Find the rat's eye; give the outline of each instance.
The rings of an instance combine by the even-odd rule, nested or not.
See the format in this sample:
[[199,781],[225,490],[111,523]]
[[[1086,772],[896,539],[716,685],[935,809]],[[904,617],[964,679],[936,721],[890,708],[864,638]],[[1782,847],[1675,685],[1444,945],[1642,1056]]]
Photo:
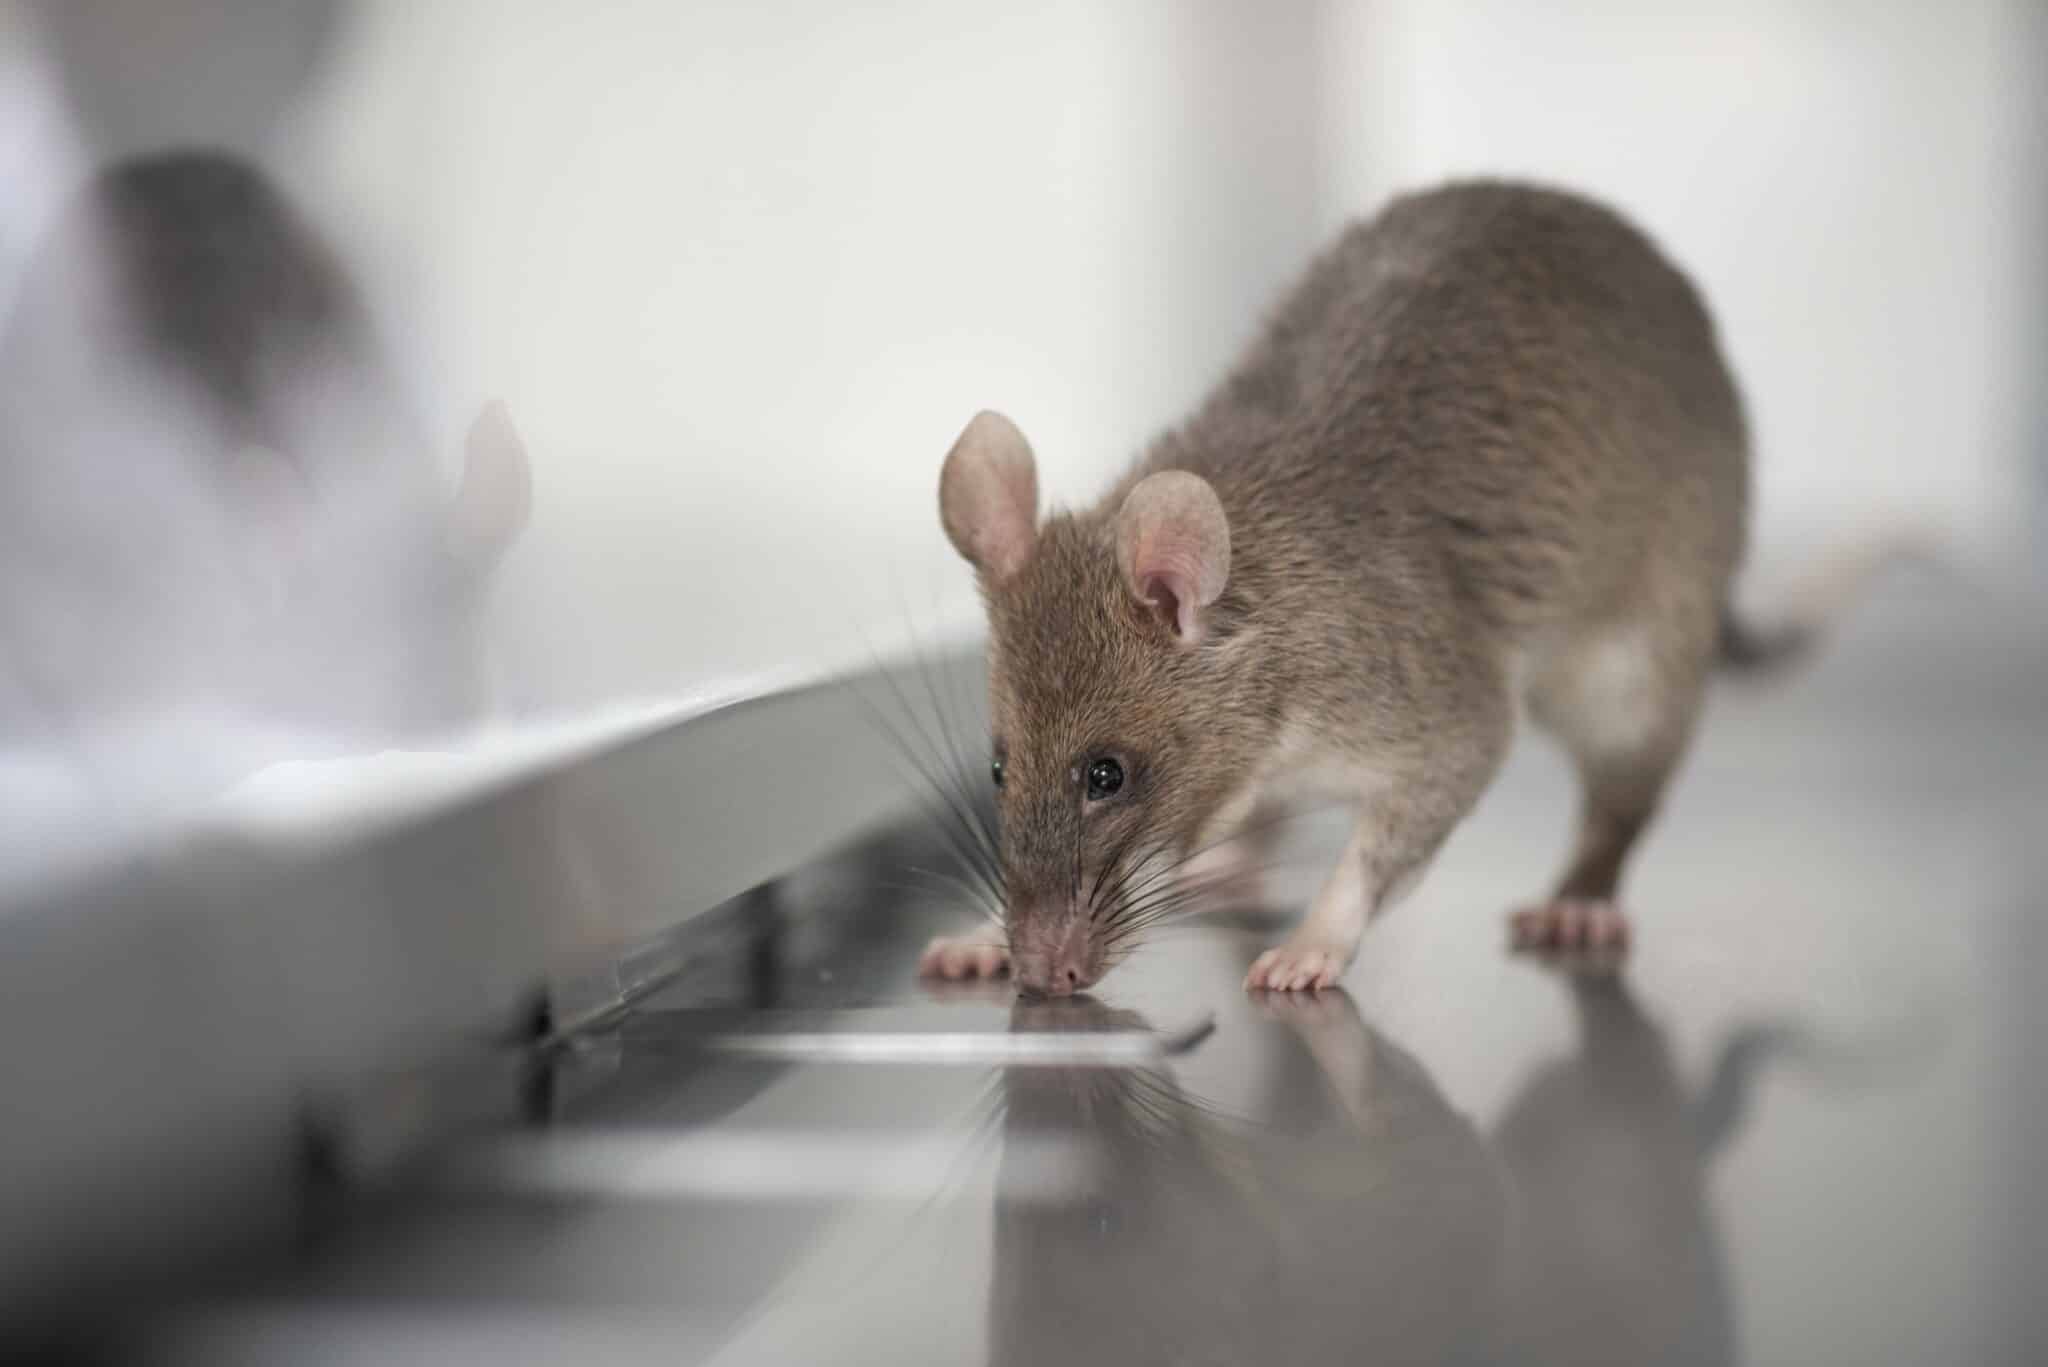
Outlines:
[[1004,782],[1005,767],[1004,762],[1000,757],[991,761],[991,775],[995,786],[999,788],[1003,786]]
[[1121,788],[1124,778],[1122,767],[1116,760],[1108,758],[1094,760],[1087,772],[1087,795],[1090,800],[1100,800],[1111,796]]

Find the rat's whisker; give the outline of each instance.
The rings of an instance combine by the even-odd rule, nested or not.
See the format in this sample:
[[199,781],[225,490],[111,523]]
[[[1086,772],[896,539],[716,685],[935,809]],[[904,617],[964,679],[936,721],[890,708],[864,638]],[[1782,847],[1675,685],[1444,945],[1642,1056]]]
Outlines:
[[[893,747],[899,763],[908,766],[908,778],[922,810],[962,864],[998,903],[1004,901],[1004,883],[993,837],[957,784],[949,784],[943,777],[943,760],[936,761],[911,742],[881,707],[855,686],[848,689],[868,711],[875,726]],[[895,690],[900,705],[909,708],[899,689]],[[894,689],[886,670],[880,676]]]
[[981,889],[961,878],[943,871],[908,865],[906,872],[922,877],[923,883],[884,882],[883,886],[910,891],[945,891],[962,895],[982,916],[998,925],[1003,925],[1000,905],[991,901]]
[[[1094,919],[1100,906],[1106,879],[1109,879],[1112,901],[1116,898],[1118,888],[1130,875],[1124,864],[1124,857],[1142,833],[1141,828],[1134,828],[1118,844],[1098,870],[1087,903],[1090,921]],[[1109,878],[1114,871],[1116,877]]]
[[1172,839],[1168,836],[1157,836],[1127,861],[1118,859],[1111,862],[1122,864],[1107,882],[1103,893],[1097,900],[1113,904],[1156,882],[1186,860],[1169,861],[1162,869],[1154,866],[1172,845]]
[[992,863],[997,853],[994,835],[976,807],[959,763],[948,764],[943,747],[926,734],[916,720],[916,710],[888,670],[883,668],[877,675],[889,689],[907,721],[925,743],[923,747],[914,746],[878,707],[861,695],[884,732],[915,767],[932,790],[946,799],[957,819],[973,836],[977,845]]
[[[1348,804],[1339,801],[1282,808],[1257,821],[1241,826],[1213,841],[1155,865],[1140,876],[1138,870],[1162,853],[1164,842],[1156,842],[1144,854],[1099,883],[1109,894],[1091,899],[1090,920],[1106,926],[1117,925],[1148,905],[1151,896],[1178,885],[1171,880],[1194,860],[1231,843],[1264,834],[1291,822]],[[1202,876],[1197,882],[1205,893],[1236,878],[1263,873],[1286,863],[1285,857],[1275,856]],[[1122,861],[1123,847],[1111,855],[1112,865]]]
[[[975,795],[984,791],[970,777],[977,765],[969,759],[962,741],[964,727],[956,728],[952,715],[942,698],[933,676],[930,660],[915,636],[913,628],[913,657],[939,729],[939,741],[934,745],[952,760],[946,771],[954,778],[954,790],[965,808],[974,812],[979,822],[983,810]],[[991,849],[995,844],[993,831],[983,824]]]

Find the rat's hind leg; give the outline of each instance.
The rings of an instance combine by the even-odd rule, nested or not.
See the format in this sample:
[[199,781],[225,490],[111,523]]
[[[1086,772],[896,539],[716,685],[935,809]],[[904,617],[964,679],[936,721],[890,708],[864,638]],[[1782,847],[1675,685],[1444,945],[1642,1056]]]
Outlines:
[[1517,912],[1510,923],[1518,947],[1614,950],[1626,945],[1630,928],[1616,900],[1626,860],[1651,819],[1693,732],[1712,652],[1713,627],[1710,619],[1680,623],[1627,623],[1590,632],[1549,661],[1530,685],[1530,716],[1560,740],[1576,763],[1582,789],[1577,843],[1569,864],[1547,904]]

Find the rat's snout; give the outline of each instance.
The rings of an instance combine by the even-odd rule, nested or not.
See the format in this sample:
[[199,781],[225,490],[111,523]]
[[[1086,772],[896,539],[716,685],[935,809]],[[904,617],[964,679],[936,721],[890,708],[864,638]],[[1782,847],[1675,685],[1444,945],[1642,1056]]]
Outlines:
[[1103,973],[1103,963],[1085,920],[1067,915],[1056,919],[1049,917],[1024,917],[1024,924],[1033,928],[1020,934],[1013,930],[1013,976],[1021,992],[1037,996],[1066,997],[1092,987]]

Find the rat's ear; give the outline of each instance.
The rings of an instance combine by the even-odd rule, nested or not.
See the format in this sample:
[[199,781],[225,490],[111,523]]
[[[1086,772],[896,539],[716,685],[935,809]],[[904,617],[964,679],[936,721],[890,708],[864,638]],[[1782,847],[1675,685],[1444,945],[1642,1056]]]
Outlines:
[[1150,475],[1131,490],[1117,518],[1117,553],[1124,580],[1132,595],[1158,613],[1186,645],[1199,640],[1203,632],[1203,611],[1222,594],[1229,574],[1230,546],[1228,522],[1220,501],[1209,483],[1193,473],[1169,470]]
[[1003,415],[983,410],[968,424],[946,457],[940,479],[940,508],[943,527],[958,554],[997,583],[1013,575],[1028,559],[1035,541],[1038,491],[1034,457],[1021,431]]
[[503,403],[495,400],[485,406],[466,434],[464,474],[452,508],[452,534],[457,553],[474,568],[484,568],[496,560],[517,538],[530,519],[532,494],[529,457]]

